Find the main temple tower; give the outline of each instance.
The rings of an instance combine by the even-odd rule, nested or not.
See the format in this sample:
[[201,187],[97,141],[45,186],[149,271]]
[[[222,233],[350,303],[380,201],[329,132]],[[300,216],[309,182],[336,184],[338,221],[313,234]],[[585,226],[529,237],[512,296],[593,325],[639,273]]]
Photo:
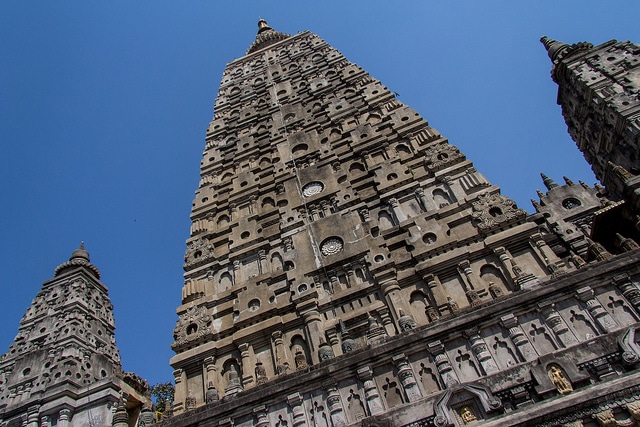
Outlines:
[[[229,63],[223,75],[201,162],[201,179],[193,202],[191,231],[184,260],[185,278],[172,347],[177,354],[171,359],[176,385],[173,425],[195,425],[206,420],[217,425],[347,425],[366,419],[383,419],[391,425],[460,425],[492,418],[546,396],[566,395],[590,379],[576,367],[577,360],[593,360],[595,352],[571,353],[587,341],[637,322],[637,306],[616,296],[629,312],[608,310],[599,302],[600,294],[621,295],[620,286],[635,286],[626,275],[618,284],[597,281],[619,265],[569,281],[566,274],[586,265],[578,250],[549,231],[550,213],[531,217],[477,171],[463,153],[373,77],[308,30],[293,36],[275,31],[262,19],[256,39],[244,56]],[[575,213],[604,207],[593,190],[585,190]],[[559,194],[558,185],[548,180],[549,193]],[[574,315],[582,316],[590,326],[576,323]]]

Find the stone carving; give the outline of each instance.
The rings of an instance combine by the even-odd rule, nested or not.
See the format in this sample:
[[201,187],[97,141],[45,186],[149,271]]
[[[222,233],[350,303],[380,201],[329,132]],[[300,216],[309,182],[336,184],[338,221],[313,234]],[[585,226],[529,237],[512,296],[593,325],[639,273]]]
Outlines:
[[355,350],[357,347],[356,343],[350,336],[346,327],[346,326],[342,320],[339,321],[340,326],[342,342],[342,349],[343,353],[348,353]]
[[425,152],[425,167],[429,170],[434,172],[442,169],[451,164],[464,160],[465,157],[458,148],[447,143],[442,143],[429,148]]
[[398,319],[398,325],[401,331],[404,332],[414,329],[418,326],[412,317],[404,313],[402,309],[398,311],[400,316]]
[[192,394],[190,390],[189,393],[185,400],[185,406],[186,410],[194,409],[196,406],[196,399]]
[[229,364],[229,370],[227,376],[227,385],[225,389],[225,396],[233,395],[243,390],[242,384],[238,373],[234,364]]
[[555,386],[559,393],[565,395],[570,393],[573,391],[573,387],[565,375],[561,368],[556,365],[551,365],[548,369],[548,373],[549,377]]
[[599,424],[603,427],[615,427],[619,425],[617,422],[612,410],[608,409],[600,412],[593,415],[593,418],[598,421]]
[[453,314],[459,312],[459,307],[456,301],[452,299],[452,297],[451,296],[447,296],[447,303],[450,313]]
[[528,213],[523,209],[517,208],[515,202],[508,198],[499,194],[484,193],[479,195],[477,199],[472,205],[473,209],[472,216],[475,221],[475,225],[482,231],[487,231],[497,226],[504,225],[515,220],[524,219]]
[[386,337],[386,333],[383,327],[380,326],[375,318],[369,315],[368,321],[367,342],[368,345],[374,345],[382,340]]
[[187,311],[179,316],[179,319],[174,329],[174,341],[171,348],[175,348],[187,343],[203,338],[210,333],[211,318],[207,313],[206,307],[200,306],[195,306],[187,309]]
[[320,249],[322,254],[326,256],[333,255],[343,250],[343,240],[338,237],[332,237],[325,240],[321,243]]
[[315,181],[305,185],[302,189],[302,192],[303,196],[308,198],[320,193],[324,190],[324,186],[321,182]]
[[296,368],[296,370],[303,370],[307,368],[308,366],[305,354],[304,353],[300,347],[298,347],[295,353],[294,360]]
[[258,385],[266,383],[268,379],[265,368],[261,362],[257,362],[255,367],[255,371],[256,383]]
[[468,406],[463,406],[460,410],[460,416],[464,423],[467,424],[477,421],[478,419],[472,411],[470,407]]
[[335,355],[331,346],[327,343],[328,342],[322,341],[319,347],[318,352],[318,356],[320,361],[322,361],[330,359],[335,357]]
[[219,399],[218,393],[213,383],[214,382],[209,381],[208,386],[205,396],[205,400],[206,404],[217,402]]
[[192,267],[203,264],[214,258],[214,250],[213,245],[211,245],[207,237],[200,237],[200,238],[187,242],[187,248],[184,259],[184,267]]

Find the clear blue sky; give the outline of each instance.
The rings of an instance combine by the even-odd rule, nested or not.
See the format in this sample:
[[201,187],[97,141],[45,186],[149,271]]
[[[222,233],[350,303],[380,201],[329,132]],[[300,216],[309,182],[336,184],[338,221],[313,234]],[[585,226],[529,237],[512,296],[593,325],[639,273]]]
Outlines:
[[255,36],[259,16],[265,18],[277,30],[293,34],[306,29],[313,31],[380,80],[459,147],[489,179],[531,213],[529,200],[542,185],[538,173],[543,172],[560,182],[563,175],[592,184],[595,179],[568,135],[556,101],[556,87],[549,75],[551,64],[538,38],[544,35],[570,43],[586,40],[598,45],[611,39],[640,41],[640,4],[636,1],[537,1],[535,7],[516,1],[315,1],[176,2],[172,1],[4,1],[0,2],[0,166],[1,222],[0,281],[2,292],[0,352],[5,352],[16,334],[20,318],[40,288],[83,239],[115,305],[116,335],[125,370],[134,371],[152,383],[173,379],[168,361],[182,284],[182,261],[188,232],[191,201],[199,179],[199,163],[218,85],[226,63],[243,55]]

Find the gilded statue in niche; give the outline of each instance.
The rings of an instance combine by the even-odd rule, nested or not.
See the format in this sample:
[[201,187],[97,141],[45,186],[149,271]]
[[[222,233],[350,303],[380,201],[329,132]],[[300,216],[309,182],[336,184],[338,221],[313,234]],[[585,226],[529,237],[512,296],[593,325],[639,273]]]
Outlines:
[[551,365],[548,369],[548,373],[549,377],[555,386],[558,392],[563,395],[569,394],[573,391],[573,387],[565,375],[561,368],[556,365]]
[[474,422],[478,420],[476,416],[473,412],[469,406],[463,406],[460,410],[460,416],[464,423],[467,424]]

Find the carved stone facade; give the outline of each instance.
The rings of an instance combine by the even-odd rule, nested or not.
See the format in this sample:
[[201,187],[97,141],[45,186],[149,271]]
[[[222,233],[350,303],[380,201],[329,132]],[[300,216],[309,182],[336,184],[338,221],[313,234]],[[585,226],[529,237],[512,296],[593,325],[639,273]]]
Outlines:
[[[164,421],[166,425],[424,426],[503,425],[582,422],[585,417],[608,423],[609,409],[616,418],[638,416],[636,367],[640,356],[635,338],[640,317],[639,258],[635,235],[622,234],[628,241],[615,246],[605,234],[594,233],[615,204],[602,189],[568,183],[562,187],[546,179],[548,193],[535,203],[537,214],[529,215],[490,183],[458,149],[378,81],[308,30],[293,36],[276,32],[261,20],[257,38],[245,56],[229,63],[223,75],[201,165],[201,179],[192,208],[192,226],[185,257],[185,280],[171,359],[176,381],[174,417]],[[595,397],[614,392],[612,401]]]
[[149,385],[134,374],[121,372],[120,355],[115,343],[113,309],[105,287],[100,281],[100,272],[91,262],[82,244],[72,255],[70,259],[56,268],[53,278],[45,282],[20,322],[19,332],[9,350],[0,357],[0,426],[51,426],[70,427],[111,425],[120,400],[123,411],[125,422],[135,422],[143,403],[151,404],[146,394]]

